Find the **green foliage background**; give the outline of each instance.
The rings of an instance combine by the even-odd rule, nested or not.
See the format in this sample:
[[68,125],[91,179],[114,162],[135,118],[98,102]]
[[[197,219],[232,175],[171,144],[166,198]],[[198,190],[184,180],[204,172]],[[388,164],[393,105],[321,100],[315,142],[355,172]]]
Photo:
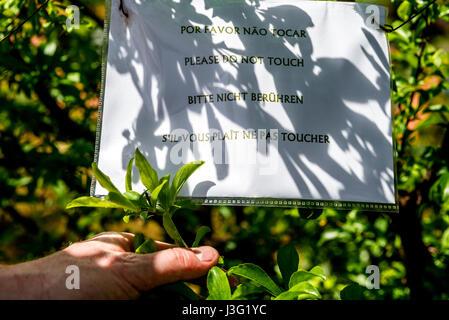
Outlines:
[[[181,210],[175,220],[189,244],[193,241],[198,225],[212,225],[212,234],[206,237],[206,243],[215,247],[224,255],[227,268],[245,261],[258,264],[274,276],[280,276],[275,263],[277,250],[283,245],[293,241],[299,251],[301,268],[308,269],[316,264],[322,266],[328,276],[319,289],[325,299],[338,299],[340,290],[351,282],[366,284],[365,268],[372,264],[379,265],[381,273],[381,290],[364,290],[364,297],[370,299],[449,298],[449,150],[448,146],[449,88],[449,2],[439,0],[420,16],[388,36],[391,46],[393,99],[400,209],[400,214],[326,210],[319,212],[294,209],[222,207],[201,207],[194,211]],[[47,255],[73,242],[105,230],[141,232],[154,239],[167,240],[159,221],[143,222],[137,218],[126,225],[121,219],[121,211],[98,209],[64,210],[65,205],[75,197],[88,194],[92,173],[90,167],[93,158],[97,110],[99,98],[104,1],[63,1],[51,1],[19,29],[0,43],[0,263],[11,264]],[[0,40],[29,16],[45,1],[41,0],[0,0]],[[397,26],[432,1],[367,1],[389,4],[390,24]],[[71,11],[66,9],[71,3],[81,8],[81,29],[67,30],[64,24]]]

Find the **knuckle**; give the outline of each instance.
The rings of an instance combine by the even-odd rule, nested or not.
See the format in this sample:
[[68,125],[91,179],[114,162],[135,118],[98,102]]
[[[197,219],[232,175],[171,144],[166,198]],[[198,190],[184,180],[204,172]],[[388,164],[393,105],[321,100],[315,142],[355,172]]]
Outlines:
[[112,269],[120,269],[120,267],[125,264],[123,263],[126,258],[126,254],[118,252],[106,252],[108,253],[104,253],[102,257],[101,256],[102,264],[105,268]]

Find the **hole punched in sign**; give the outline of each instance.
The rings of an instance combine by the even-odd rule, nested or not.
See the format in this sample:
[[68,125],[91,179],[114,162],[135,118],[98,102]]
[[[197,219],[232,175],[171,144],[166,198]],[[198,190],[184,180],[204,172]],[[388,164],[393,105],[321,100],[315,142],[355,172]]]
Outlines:
[[125,9],[123,5],[123,0],[120,0],[119,10],[123,13],[126,18],[130,17],[129,16],[128,12]]

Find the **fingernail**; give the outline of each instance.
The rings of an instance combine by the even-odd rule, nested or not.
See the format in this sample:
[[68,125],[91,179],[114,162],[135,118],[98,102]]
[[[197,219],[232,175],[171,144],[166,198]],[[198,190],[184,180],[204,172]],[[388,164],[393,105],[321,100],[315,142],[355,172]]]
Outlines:
[[212,261],[217,258],[218,253],[217,252],[215,249],[205,246],[207,247],[203,247],[195,248],[194,251],[195,254],[200,261],[207,262]]

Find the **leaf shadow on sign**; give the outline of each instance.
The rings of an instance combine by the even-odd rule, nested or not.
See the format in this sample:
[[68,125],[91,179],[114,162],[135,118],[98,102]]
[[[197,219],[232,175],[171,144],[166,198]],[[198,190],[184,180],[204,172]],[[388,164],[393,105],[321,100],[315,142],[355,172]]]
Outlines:
[[[307,13],[294,5],[281,5],[267,10],[240,2],[224,4],[217,2],[205,9],[223,20],[223,25],[246,26],[270,29],[285,29],[293,26],[308,31],[305,38],[269,36],[260,41],[260,37],[236,34],[232,46],[222,38],[203,33],[191,34],[179,38],[172,44],[170,24],[175,25],[178,31],[180,26],[212,25],[211,15],[197,12],[191,1],[170,2],[166,1],[141,2],[123,1],[129,16],[124,16],[118,11],[119,1],[112,0],[112,20],[109,43],[108,74],[113,67],[115,73],[129,76],[129,83],[123,83],[123,92],[131,92],[136,96],[126,108],[132,109],[135,102],[141,105],[131,132],[124,130],[121,135],[128,141],[122,152],[122,167],[125,168],[136,147],[140,147],[151,163],[157,165],[161,174],[173,172],[182,164],[170,162],[170,151],[162,136],[178,129],[188,133],[193,132],[199,121],[207,120],[207,128],[223,131],[222,123],[232,121],[236,127],[274,129],[287,133],[279,140],[280,167],[287,171],[288,176],[279,177],[274,186],[272,177],[259,175],[257,184],[270,183],[273,189],[289,193],[283,187],[288,181],[298,188],[290,192],[305,198],[338,199],[343,193],[346,197],[353,195],[352,201],[363,201],[367,198],[386,203],[386,194],[394,195],[391,154],[379,154],[378,150],[392,150],[391,131],[385,136],[372,118],[379,117],[378,109],[383,109],[386,116],[389,97],[385,95],[382,86],[388,85],[388,60],[376,40],[368,30],[361,30],[362,50],[366,58],[365,68],[377,74],[376,83],[370,80],[349,59],[318,56],[314,53],[313,42],[308,34],[315,27]],[[242,102],[188,104],[182,89],[187,86],[193,89],[193,93],[225,93],[229,87],[235,92],[263,93],[266,88],[274,87],[278,93],[303,95],[305,104]],[[214,66],[186,66],[185,57],[223,55],[304,58],[304,68],[285,68],[277,65],[259,64],[218,64]],[[330,144],[295,142],[288,142],[288,133],[305,133],[329,135]],[[229,174],[229,163],[215,164],[216,181],[225,180]],[[204,180],[200,192],[204,196],[216,183]],[[129,98],[117,92],[109,101]],[[379,101],[380,108],[375,109],[367,102]],[[198,151],[191,147],[189,151],[198,159]],[[266,75],[263,82],[256,76],[262,72]],[[339,42],[336,40],[329,50],[336,50]],[[224,153],[228,152],[227,144],[223,143]],[[315,40],[319,41],[319,35],[315,35]]]

